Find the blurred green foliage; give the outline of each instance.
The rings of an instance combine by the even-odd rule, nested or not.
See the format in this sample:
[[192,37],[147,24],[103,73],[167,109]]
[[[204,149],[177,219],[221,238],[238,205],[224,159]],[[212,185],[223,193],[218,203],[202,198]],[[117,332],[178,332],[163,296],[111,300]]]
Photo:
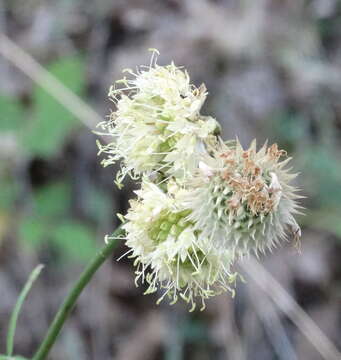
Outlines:
[[96,249],[94,238],[94,233],[88,228],[84,224],[66,220],[56,226],[54,233],[53,240],[54,244],[59,248],[61,252],[65,251],[65,253],[71,261],[72,260],[77,259],[86,261],[95,253]]
[[313,145],[304,153],[300,159],[304,167],[306,174],[302,174],[305,180],[304,184],[308,193],[312,193],[315,195],[313,200],[315,207],[323,208],[328,207],[341,207],[341,164],[338,158],[341,156],[330,148],[319,145]]
[[[95,234],[94,227],[78,220],[72,215],[71,206],[72,193],[70,182],[65,179],[49,183],[32,191],[29,201],[24,207],[30,207],[28,212],[26,208],[24,214],[16,215],[20,243],[27,249],[35,251],[43,246],[50,245],[61,255],[61,260],[78,261],[87,261],[96,250]],[[38,86],[34,86],[29,106],[25,106],[19,100],[0,94],[0,110],[1,114],[0,131],[4,134],[11,134],[16,140],[17,146],[24,156],[32,159],[39,158],[51,161],[62,151],[64,143],[72,133],[80,124],[78,120],[44,90]],[[72,91],[80,96],[84,93],[85,84],[84,79],[84,60],[78,56],[62,57],[48,66],[47,70],[57,78]],[[0,167],[1,174],[0,179],[0,211],[7,214],[17,212],[16,205],[20,197],[20,186],[11,172],[10,160],[8,164],[2,163]],[[99,221],[104,212],[108,211],[109,202],[99,190],[93,188],[89,193],[89,214],[95,221]]]
[[44,216],[57,219],[65,215],[70,207],[71,203],[71,188],[69,183],[65,182],[56,182],[49,185],[41,187],[35,194],[34,198],[35,210],[38,216]]
[[[19,144],[24,152],[31,156],[38,156],[44,158],[49,158],[55,155],[61,150],[64,143],[72,131],[79,126],[79,121],[69,112],[43,89],[38,86],[34,86],[32,93],[31,105],[27,109],[17,100],[4,95],[0,95],[0,106],[1,112],[0,131],[12,131],[17,135]],[[81,96],[83,95],[85,86],[84,77],[84,63],[83,58],[76,56],[62,58],[48,66],[47,70],[58,79],[73,92]]]
[[35,248],[44,245],[47,241],[69,260],[82,260],[87,261],[96,250],[93,231],[83,223],[70,219],[71,193],[70,183],[62,182],[57,182],[49,185],[45,186],[34,192],[34,209],[31,215],[24,218],[19,225],[19,237],[23,244],[29,248]]
[[7,177],[0,177],[0,185],[1,189],[0,194],[0,211],[4,211],[12,209],[15,202],[18,192],[18,188],[17,184],[12,181]]
[[[23,147],[33,155],[44,157],[49,157],[54,155],[61,149],[64,142],[71,130],[75,129],[79,123],[70,113],[44,90],[37,86],[33,91],[32,118],[31,123],[27,125],[22,135],[22,141]],[[83,95],[84,85],[84,64],[81,58],[77,57],[66,57],[52,64],[48,69],[51,73],[73,92],[79,95]]]
[[0,131],[14,131],[18,130],[21,126],[24,118],[24,111],[19,101],[5,95],[0,95],[0,106],[1,112]]
[[307,197],[306,204],[307,209],[303,210],[306,216],[301,217],[301,224],[308,225],[334,234],[341,239],[340,213],[341,215],[341,169],[340,154],[337,145],[336,137],[338,133],[333,124],[328,117],[328,111],[323,111],[322,101],[319,105],[321,112],[317,123],[314,124],[315,137],[311,133],[311,119],[306,115],[296,112],[284,111],[274,116],[273,121],[268,122],[272,125],[271,132],[276,140],[280,143],[281,147],[286,149],[290,155],[294,157],[294,168],[299,171],[299,184],[303,195]]
[[273,116],[273,121],[270,120],[269,123],[273,127],[269,129],[273,134],[274,138],[281,144],[281,147],[285,149],[289,152],[293,151],[297,143],[304,137],[308,130],[307,127],[308,127],[307,120],[302,115],[291,112],[281,112]]

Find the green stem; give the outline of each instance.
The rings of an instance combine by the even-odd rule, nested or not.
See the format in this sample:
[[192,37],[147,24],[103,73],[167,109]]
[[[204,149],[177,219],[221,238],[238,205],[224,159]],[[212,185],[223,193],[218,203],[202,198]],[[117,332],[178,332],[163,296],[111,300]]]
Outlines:
[[116,238],[125,232],[120,226],[113,234],[111,239],[109,241],[96,255],[81,274],[77,282],[65,299],[54,318],[42,342],[32,360],[41,360],[45,359],[56,340],[67,318],[74,307],[79,296],[85,287],[89,282],[97,270],[111,254],[117,243]]
[[13,352],[14,340],[16,329],[18,319],[21,309],[26,298],[33,284],[39,275],[44,266],[40,264],[33,270],[19,296],[12,313],[10,319],[8,332],[7,339],[7,355],[9,359],[12,356]]

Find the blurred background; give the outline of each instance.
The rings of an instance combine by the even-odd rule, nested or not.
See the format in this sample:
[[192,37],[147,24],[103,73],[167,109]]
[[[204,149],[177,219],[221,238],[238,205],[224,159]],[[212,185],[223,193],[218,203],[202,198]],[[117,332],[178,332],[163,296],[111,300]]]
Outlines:
[[[60,302],[87,262],[103,243],[104,234],[111,233],[117,224],[114,213],[126,211],[135,184],[128,184],[119,192],[113,184],[115,168],[100,168],[95,142],[96,136],[89,130],[108,114],[113,105],[107,99],[107,90],[124,68],[149,63],[148,47],[157,48],[161,53],[159,64],[175,63],[186,66],[195,85],[205,82],[210,94],[203,112],[217,117],[223,126],[225,138],[238,137],[245,146],[254,138],[276,142],[293,156],[293,168],[301,173],[297,182],[305,197],[306,216],[299,218],[303,231],[301,255],[290,243],[261,258],[261,262],[317,324],[334,344],[341,350],[341,2],[337,0],[182,0],[59,0],[0,0],[0,204],[0,352],[4,352],[8,319],[19,292],[31,270],[40,262],[47,266],[32,289],[19,320],[15,352],[28,357],[34,352]],[[265,292],[245,273],[246,284],[239,283],[235,300],[224,294],[211,300],[204,312],[189,313],[182,303],[171,307],[167,304],[155,305],[158,294],[143,296],[144,286],[135,287],[132,262],[128,259],[114,260],[127,250],[122,243],[113,258],[104,265],[82,296],[51,354],[50,359],[142,360],[221,359],[244,360],[307,360],[332,359],[324,348],[319,352],[294,324],[295,313],[288,304],[283,313],[269,297],[273,289],[270,284]],[[59,86],[59,81],[84,103]],[[45,67],[40,68],[27,54]],[[245,260],[243,268],[253,265]],[[16,48],[3,34],[16,43]]]

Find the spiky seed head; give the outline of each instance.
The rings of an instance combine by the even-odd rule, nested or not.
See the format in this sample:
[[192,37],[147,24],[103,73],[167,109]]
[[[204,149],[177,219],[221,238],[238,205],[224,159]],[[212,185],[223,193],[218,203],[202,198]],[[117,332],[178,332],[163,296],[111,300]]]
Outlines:
[[290,158],[283,159],[287,154],[275,144],[269,147],[265,144],[257,153],[255,140],[248,149],[244,150],[238,140],[233,144],[227,145],[221,142],[216,147],[211,149],[211,156],[204,157],[200,164],[199,169],[191,180],[191,185],[183,193],[184,201],[187,208],[192,209],[189,219],[194,222],[200,230],[203,237],[211,237],[212,241],[219,247],[232,249],[236,254],[241,255],[247,254],[251,251],[258,253],[272,248],[287,237],[288,230],[294,232],[297,238],[300,234],[300,230],[294,217],[299,211],[299,206],[296,201],[300,196],[296,194],[297,189],[289,183],[296,177],[285,168]]

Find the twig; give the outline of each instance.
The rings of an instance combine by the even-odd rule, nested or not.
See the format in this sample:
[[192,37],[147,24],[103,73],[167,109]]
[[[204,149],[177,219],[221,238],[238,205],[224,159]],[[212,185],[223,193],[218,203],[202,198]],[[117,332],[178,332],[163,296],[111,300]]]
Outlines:
[[40,86],[58,101],[62,105],[83,123],[87,128],[94,129],[96,125],[103,120],[96,112],[69,89],[65,86],[55,77],[51,74],[32,57],[25,51],[6,36],[3,32],[0,36],[0,54]]
[[256,285],[253,282],[254,286],[249,286],[249,300],[252,305],[255,309],[258,316],[260,320],[264,324],[264,328],[270,343],[271,343],[276,354],[279,360],[297,360],[297,356],[289,338],[287,335],[286,330],[284,326],[281,321],[280,316],[274,304],[272,303],[270,298],[264,297],[261,302],[259,301],[254,301],[254,299],[259,299],[262,295],[260,288],[256,289]]
[[325,360],[341,360],[341,354],[336,347],[321,330],[311,318],[299,305],[293,298],[271,274],[254,258],[251,256],[246,265],[241,262],[241,266],[247,275],[269,296],[282,312],[286,314],[302,333]]

